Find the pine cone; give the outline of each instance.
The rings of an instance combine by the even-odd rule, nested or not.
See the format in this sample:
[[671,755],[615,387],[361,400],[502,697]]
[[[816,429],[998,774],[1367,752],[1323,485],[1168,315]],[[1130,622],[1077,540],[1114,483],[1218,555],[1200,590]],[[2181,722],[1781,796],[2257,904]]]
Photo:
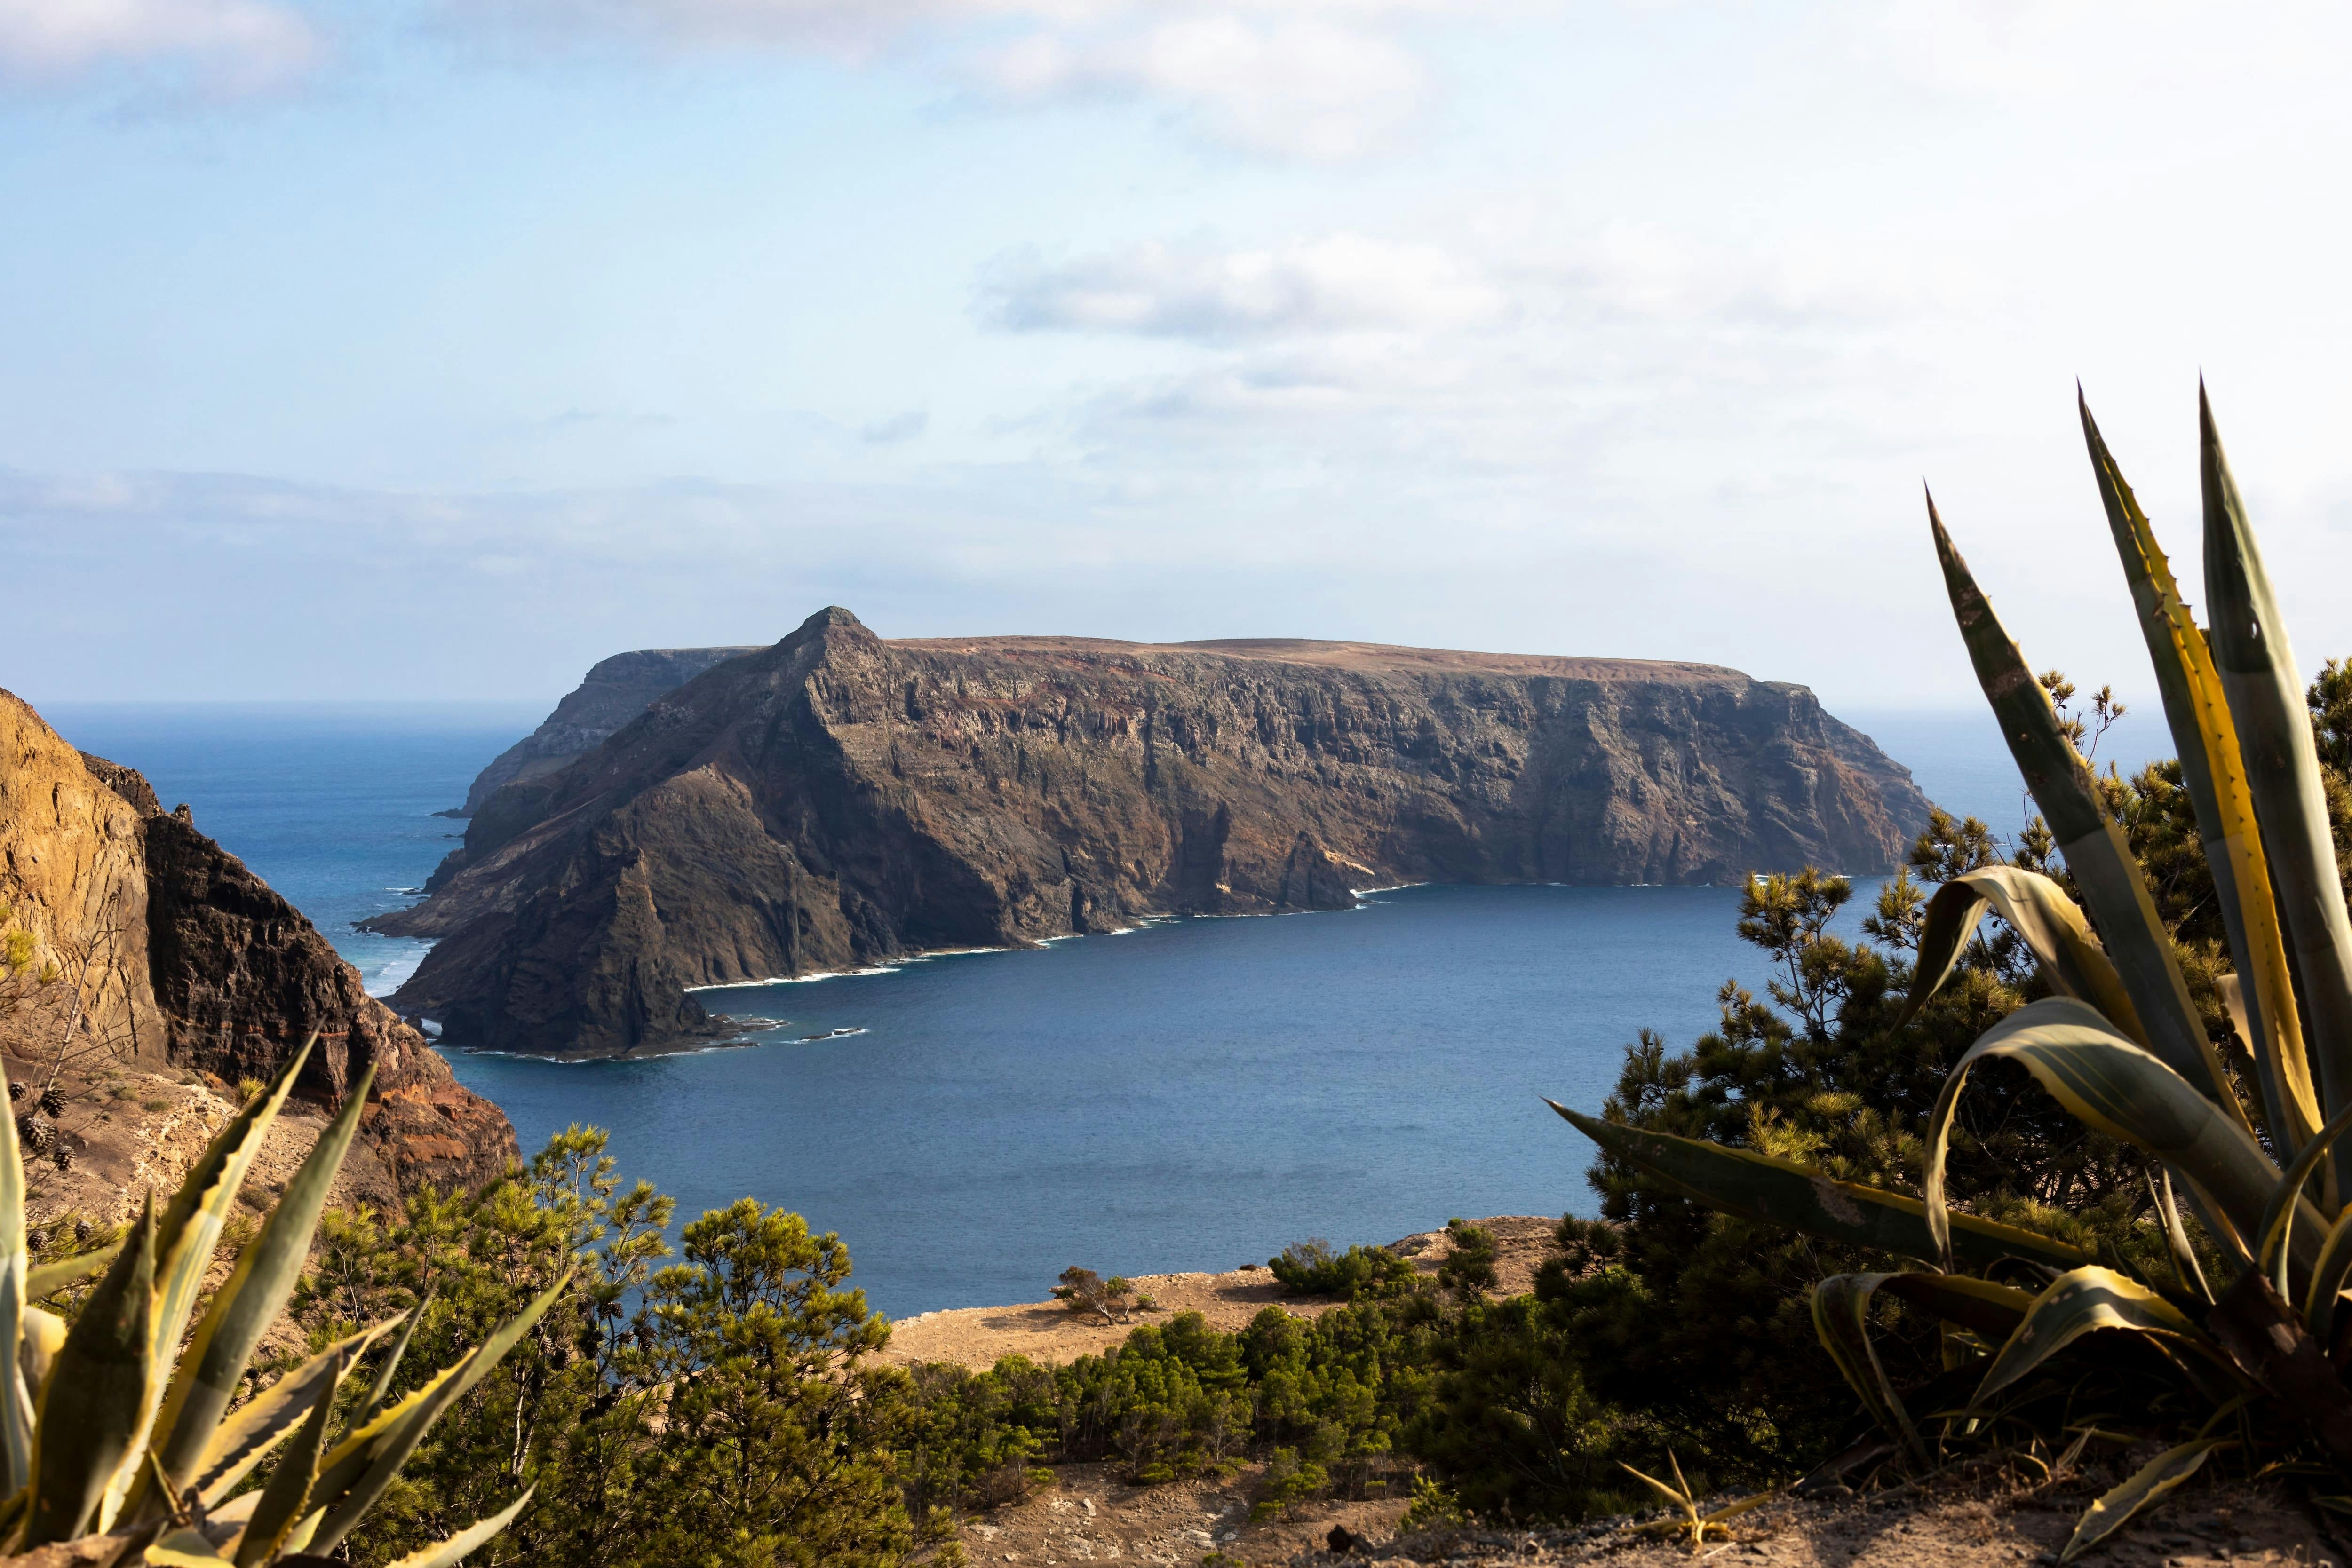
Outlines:
[[61,1092],[52,1086],[43,1092],[39,1101],[39,1108],[46,1114],[53,1119],[61,1116],[65,1106],[65,1099]]
[[27,1092],[27,1086],[24,1083],[11,1081],[8,1085],[9,1098],[13,1102],[21,1100]]
[[46,1152],[51,1141],[51,1135],[47,1127],[34,1116],[28,1113],[16,1118],[16,1129],[19,1140],[25,1148],[37,1155]]
[[74,1159],[73,1151],[61,1144],[54,1152],[53,1162],[57,1170],[61,1173],[66,1173],[71,1170]]
[[75,1239],[78,1244],[88,1244],[93,1234],[93,1227],[88,1219],[78,1219],[75,1224],[74,1231]]

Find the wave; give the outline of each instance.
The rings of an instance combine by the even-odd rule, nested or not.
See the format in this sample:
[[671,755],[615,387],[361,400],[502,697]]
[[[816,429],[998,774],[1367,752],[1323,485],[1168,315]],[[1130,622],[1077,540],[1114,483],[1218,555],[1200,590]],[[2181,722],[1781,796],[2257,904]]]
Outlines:
[[835,978],[856,977],[898,973],[901,966],[877,966],[844,971],[823,971],[804,975],[771,977],[756,979],[684,988],[688,993],[730,989],[761,988],[802,983],[811,983]]
[[381,964],[361,970],[364,989],[369,997],[382,998],[390,996],[415,975],[434,945],[432,941],[418,941],[412,951],[396,953],[383,959]]

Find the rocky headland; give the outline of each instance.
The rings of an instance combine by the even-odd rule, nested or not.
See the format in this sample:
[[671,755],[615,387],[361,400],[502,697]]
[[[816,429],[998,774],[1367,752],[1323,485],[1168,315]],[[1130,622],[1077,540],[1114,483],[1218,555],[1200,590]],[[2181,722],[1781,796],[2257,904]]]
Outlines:
[[[338,1106],[368,1063],[377,1069],[358,1145],[346,1166],[353,1190],[379,1197],[428,1184],[477,1186],[499,1174],[517,1151],[513,1130],[498,1108],[457,1083],[445,1060],[383,1003],[368,996],[358,975],[295,908],[194,826],[185,806],[167,813],[137,771],[76,751],[20,699],[0,691],[0,926],[30,940],[30,966],[0,980],[0,1043],[12,1082],[41,1087],[54,1071],[62,1089],[90,1098],[58,1120],[54,1134],[72,1147],[124,1142],[121,1155],[135,1163],[162,1134],[128,1138],[144,1111],[171,1124],[219,1117],[205,1094],[271,1075],[314,1030],[320,1038],[294,1090],[297,1102],[321,1114]],[[156,1084],[178,1082],[195,1092],[184,1113]],[[85,1176],[109,1169],[103,1159],[83,1162]]]
[[394,1002],[436,1019],[457,1045],[541,1052],[612,1053],[705,1038],[718,1030],[690,988],[857,967],[922,950],[1008,946],[1124,926],[1145,915],[1346,908],[1355,889],[1407,883],[1717,883],[1806,862],[1858,873],[1891,870],[1930,808],[1906,771],[1801,688],[1708,665],[1473,653],[1280,639],[1157,645],[1055,637],[883,641],[842,609],[826,609],[773,646],[715,662],[562,767],[490,790],[422,904],[372,921],[373,929],[439,941]]
[[509,783],[538,779],[561,769],[641,714],[652,702],[727,659],[759,651],[755,646],[633,651],[599,661],[535,730],[491,761],[474,780],[462,805],[441,814],[457,818],[473,816],[497,789]]

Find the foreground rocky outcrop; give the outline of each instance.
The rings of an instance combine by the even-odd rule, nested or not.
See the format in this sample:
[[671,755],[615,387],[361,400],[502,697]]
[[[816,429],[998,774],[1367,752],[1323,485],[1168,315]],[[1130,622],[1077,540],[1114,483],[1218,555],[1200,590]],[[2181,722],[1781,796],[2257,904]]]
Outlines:
[[37,948],[31,969],[0,980],[0,1040],[12,1081],[43,1082],[62,1056],[67,1082],[95,1084],[167,1068],[228,1084],[270,1075],[314,1030],[320,1036],[294,1092],[312,1106],[335,1107],[369,1062],[377,1068],[356,1160],[381,1167],[391,1187],[480,1183],[497,1175],[517,1150],[513,1130],[498,1108],[457,1083],[446,1061],[380,1001],[366,995],[360,978],[300,913],[194,825],[184,806],[167,814],[136,771],[74,750],[18,698],[0,691],[0,901],[8,910],[0,928],[26,932]]
[[371,922],[377,930],[441,939],[395,1001],[440,1019],[446,1039],[467,1045],[551,1052],[612,1052],[707,1033],[715,1027],[688,988],[857,967],[912,951],[1011,944],[1118,927],[1158,913],[1227,914],[1347,907],[1356,888],[1401,883],[1726,883],[1762,867],[1890,870],[1929,810],[1905,770],[1799,688],[1712,666],[1463,653],[1286,640],[1152,646],[1061,637],[883,642],[844,610],[827,609],[774,646],[715,664],[560,771],[492,792],[422,905]]
[[561,769],[641,714],[654,701],[724,660],[760,650],[747,647],[643,650],[618,654],[599,662],[532,733],[493,759],[472,782],[463,805],[441,815],[468,818],[479,810],[496,790],[509,783],[541,778]]

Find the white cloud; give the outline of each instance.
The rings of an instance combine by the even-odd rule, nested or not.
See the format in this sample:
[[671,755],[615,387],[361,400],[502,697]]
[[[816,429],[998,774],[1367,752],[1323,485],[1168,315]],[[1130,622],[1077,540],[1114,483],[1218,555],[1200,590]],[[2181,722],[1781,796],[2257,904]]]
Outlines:
[[1432,90],[1426,66],[1391,28],[1405,16],[1476,17],[1513,6],[1516,0],[465,0],[451,6],[457,18],[545,46],[609,43],[687,51],[753,47],[865,57],[887,49],[927,57],[1000,104],[1034,104],[1078,99],[1130,99],[1164,105],[1195,131],[1227,144],[1276,155],[1324,162],[1356,158],[1392,144],[1419,114]]
[[1176,105],[1216,140],[1251,149],[1318,161],[1348,160],[1391,143],[1418,112],[1428,92],[1427,72],[1415,56],[1391,37],[1308,16],[1262,22],[1230,14],[1202,14],[1129,31],[1101,31],[1081,36],[1041,29],[988,59],[984,76],[1001,94],[1016,100],[1108,94],[1147,96]]
[[191,83],[208,92],[232,95],[268,89],[299,76],[314,63],[320,51],[320,39],[295,10],[263,0],[0,0],[0,76],[36,81],[65,80],[109,66],[165,67],[184,70]]
[[990,319],[1011,329],[1104,331],[1225,342],[1337,331],[1425,330],[1482,323],[1501,314],[1505,297],[1477,270],[1440,247],[1341,234],[1269,249],[1223,252],[1150,243],[1116,254],[1051,266],[1031,253],[997,262],[983,286],[983,307]]

